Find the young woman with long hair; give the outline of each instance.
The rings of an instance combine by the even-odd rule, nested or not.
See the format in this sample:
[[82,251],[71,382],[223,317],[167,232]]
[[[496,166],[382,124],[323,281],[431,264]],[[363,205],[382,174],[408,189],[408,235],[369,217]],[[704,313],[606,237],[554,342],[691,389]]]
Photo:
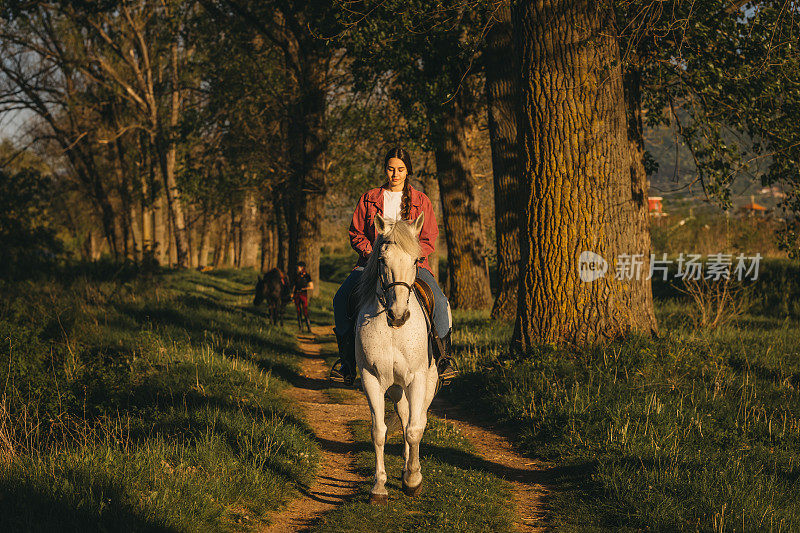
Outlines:
[[446,381],[458,374],[451,356],[451,329],[452,323],[449,302],[437,283],[430,269],[427,257],[434,251],[438,228],[432,205],[428,197],[411,186],[409,178],[413,171],[410,155],[405,149],[398,147],[389,150],[384,159],[385,183],[380,187],[369,190],[361,196],[356,207],[349,230],[351,246],[360,254],[357,264],[342,284],[333,299],[335,331],[339,348],[340,360],[335,363],[331,371],[331,379],[350,385],[354,382],[356,374],[354,318],[348,315],[348,300],[359,279],[371,253],[376,234],[373,217],[378,213],[389,223],[399,220],[414,220],[424,212],[424,222],[419,238],[423,256],[419,260],[417,277],[425,281],[434,293],[435,306],[433,317],[433,325],[444,347],[444,353],[436,360],[440,378]]

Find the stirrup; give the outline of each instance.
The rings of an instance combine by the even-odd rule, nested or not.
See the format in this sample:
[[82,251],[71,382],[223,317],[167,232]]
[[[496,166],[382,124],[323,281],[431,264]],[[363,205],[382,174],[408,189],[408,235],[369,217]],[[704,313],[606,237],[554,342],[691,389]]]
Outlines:
[[343,371],[343,360],[339,359],[332,367],[330,371],[329,378],[330,380],[335,382],[342,383],[348,386],[352,386],[355,381],[355,374],[345,374]]
[[440,367],[444,365],[449,362],[449,368],[443,373],[439,373],[439,379],[442,383],[442,386],[446,386],[459,374],[459,370],[456,366],[454,359],[448,356],[444,356],[437,363],[437,372],[440,372]]

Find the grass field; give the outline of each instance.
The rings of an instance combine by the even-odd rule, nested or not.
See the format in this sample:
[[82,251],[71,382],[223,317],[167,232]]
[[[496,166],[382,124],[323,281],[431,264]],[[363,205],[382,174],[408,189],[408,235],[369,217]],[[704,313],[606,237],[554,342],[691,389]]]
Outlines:
[[4,297],[0,307],[0,352],[5,368],[0,369],[3,384],[0,434],[0,530],[5,531],[238,531],[252,529],[267,520],[270,513],[296,494],[295,485],[310,481],[318,453],[306,427],[280,393],[298,369],[293,334],[269,326],[250,306],[253,273],[227,271],[202,274],[190,271],[149,276],[108,265],[60,272],[56,280],[0,283]]
[[[274,329],[250,305],[253,273],[232,271],[144,273],[104,264],[60,271],[51,280],[0,281],[0,344],[2,391],[0,398],[0,531],[243,531],[257,528],[313,477],[318,452],[308,428],[281,393],[299,370],[294,324]],[[544,345],[522,357],[510,357],[508,344],[513,324],[488,320],[485,312],[455,312],[454,346],[465,374],[445,391],[456,402],[469,397],[469,408],[484,408],[513,428],[518,447],[559,467],[549,505],[551,525],[559,531],[800,531],[800,273],[795,263],[765,262],[763,276],[747,290],[748,309],[733,322],[715,329],[696,329],[690,317],[692,304],[668,285],[654,287],[661,334],[658,339],[638,338],[578,351]],[[319,531],[373,531],[390,521],[398,531],[503,531],[509,527],[508,486],[483,471],[469,443],[448,424],[432,419],[423,444],[426,490],[416,502],[398,494],[399,480],[391,478],[389,508],[372,508],[361,499],[340,507],[319,524]],[[366,421],[351,428],[358,443],[357,467],[368,478],[372,476],[373,456]],[[324,298],[311,300],[314,323],[332,322],[328,299],[336,285],[325,283]],[[389,473],[400,471],[397,436],[386,449]]]
[[550,508],[553,527],[563,531],[800,531],[800,323],[796,295],[800,281],[797,265],[776,262],[752,288],[750,310],[730,325],[712,330],[694,330],[688,317],[692,304],[663,288],[656,303],[661,331],[660,339],[636,338],[587,350],[573,351],[544,346],[518,359],[507,359],[507,344],[513,325],[488,321],[482,313],[455,313],[454,342],[467,373],[449,390],[454,399],[465,394],[480,395],[483,405],[514,428],[519,447],[563,467]]

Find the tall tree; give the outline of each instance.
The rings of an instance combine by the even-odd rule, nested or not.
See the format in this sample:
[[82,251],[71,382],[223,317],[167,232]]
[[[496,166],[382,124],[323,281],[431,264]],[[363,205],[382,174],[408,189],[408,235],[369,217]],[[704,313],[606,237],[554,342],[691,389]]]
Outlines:
[[520,183],[517,163],[519,155],[517,144],[517,109],[519,97],[519,67],[513,40],[510,1],[504,0],[495,7],[487,34],[482,61],[484,65],[490,141],[491,146],[494,193],[497,267],[497,293],[491,313],[492,318],[511,318],[516,315],[519,265]]
[[467,129],[481,104],[481,79],[471,67],[482,28],[481,11],[468,4],[442,6],[437,2],[421,0],[413,2],[384,2],[373,8],[352,9],[369,16],[358,15],[343,41],[352,54],[360,88],[378,85],[398,103],[398,113],[387,118],[393,128],[405,130],[407,136],[434,153],[448,252],[449,297],[453,308],[475,309],[489,307],[491,300],[482,218],[476,184],[467,152]]
[[[622,257],[649,258],[650,242],[647,218],[647,187],[640,157],[631,147],[615,18],[611,3],[582,0],[552,0],[540,2],[521,2],[514,6],[513,16],[521,69],[521,109],[519,127],[523,184],[524,217],[521,229],[521,258],[518,313],[514,339],[523,349],[540,342],[585,344],[635,331],[653,332],[656,328],[650,282],[645,272],[615,276],[615,268],[623,266]],[[579,259],[584,251],[596,254],[608,262],[608,273],[591,281],[582,281],[579,275]]]

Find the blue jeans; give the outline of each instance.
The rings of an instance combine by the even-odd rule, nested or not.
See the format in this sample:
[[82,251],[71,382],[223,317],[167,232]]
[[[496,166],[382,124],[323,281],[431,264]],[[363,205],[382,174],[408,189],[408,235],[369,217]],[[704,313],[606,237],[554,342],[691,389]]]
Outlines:
[[[344,281],[333,298],[334,321],[337,334],[341,335],[345,332],[354,328],[355,317],[347,317],[347,300],[349,296],[361,277],[362,271],[353,269]],[[430,271],[424,268],[418,267],[417,276],[425,281],[430,287],[434,294],[435,302],[433,321],[438,336],[442,338],[450,331],[452,323],[449,302]]]

